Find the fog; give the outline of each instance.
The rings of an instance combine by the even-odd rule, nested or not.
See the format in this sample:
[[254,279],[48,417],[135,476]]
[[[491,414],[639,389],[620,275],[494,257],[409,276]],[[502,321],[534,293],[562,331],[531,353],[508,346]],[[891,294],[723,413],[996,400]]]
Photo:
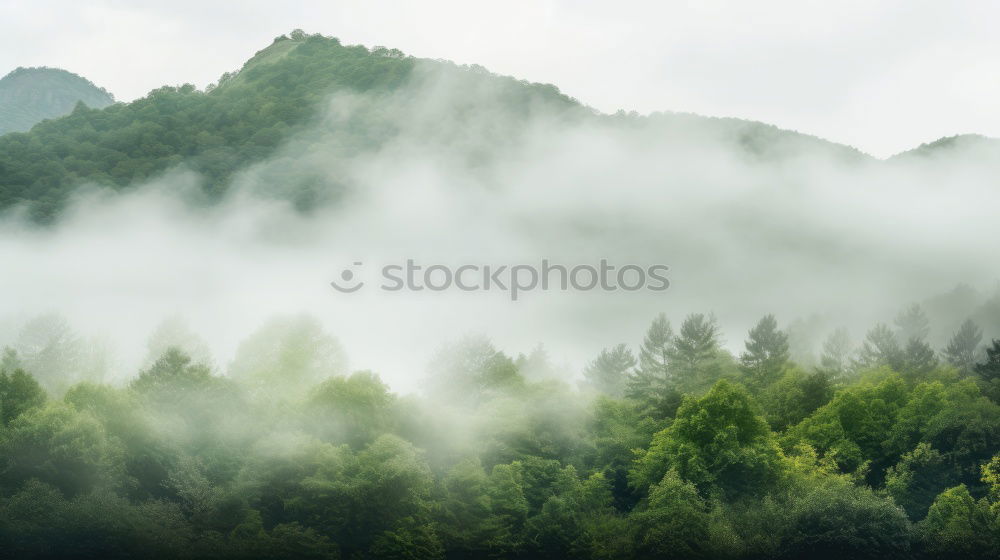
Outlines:
[[[23,345],[24,326],[39,315],[58,313],[93,348],[107,348],[106,381],[125,381],[149,361],[148,338],[166,319],[181,324],[204,340],[214,368],[224,375],[243,340],[275,315],[311,314],[341,343],[352,369],[374,369],[398,392],[419,391],[429,359],[441,345],[470,333],[486,335],[508,354],[526,353],[542,342],[553,360],[575,373],[603,347],[623,342],[636,345],[654,315],[663,310],[676,325],[690,312],[713,312],[719,319],[728,349],[739,351],[747,329],[764,313],[774,312],[782,326],[811,319],[816,345],[834,328],[847,325],[856,340],[877,320],[889,321],[904,304],[923,301],[965,282],[988,295],[998,277],[994,246],[1000,230],[996,217],[1000,161],[986,143],[883,161],[806,138],[781,136],[765,129],[752,133],[767,149],[749,149],[744,124],[679,115],[601,115],[582,108],[532,102],[527,112],[511,106],[507,87],[481,73],[430,64],[416,73],[412,85],[389,96],[334,95],[309,130],[288,142],[272,158],[240,173],[224,200],[209,205],[200,193],[200,177],[180,167],[120,195],[96,188],[82,190],[54,225],[37,226],[13,210],[0,221],[0,292],[0,345]],[[408,260],[449,266],[535,264],[544,259],[561,264],[668,265],[670,286],[666,291],[527,291],[514,302],[506,291],[387,292],[378,288],[380,268]],[[365,287],[355,293],[340,293],[329,285],[353,264]],[[938,340],[955,324],[934,324]],[[295,208],[301,200],[312,200],[310,211]]]

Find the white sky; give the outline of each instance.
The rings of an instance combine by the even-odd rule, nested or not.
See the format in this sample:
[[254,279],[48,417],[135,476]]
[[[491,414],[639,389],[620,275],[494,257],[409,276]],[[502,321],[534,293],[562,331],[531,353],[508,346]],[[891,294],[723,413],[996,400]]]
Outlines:
[[996,33],[1000,2],[862,1],[675,1],[507,0],[503,2],[362,0],[305,2],[245,0],[240,2],[176,0],[155,2],[111,0],[0,0],[0,75],[18,66],[44,65],[69,69],[110,90],[120,100],[131,100],[160,85],[190,82],[203,87],[269,44],[274,37],[297,28],[339,37],[343,42],[396,47],[411,55],[480,64],[496,72],[556,84],[562,91],[600,110],[677,111],[749,118],[843,142],[882,157],[946,135],[973,132],[1000,137],[1000,33]]

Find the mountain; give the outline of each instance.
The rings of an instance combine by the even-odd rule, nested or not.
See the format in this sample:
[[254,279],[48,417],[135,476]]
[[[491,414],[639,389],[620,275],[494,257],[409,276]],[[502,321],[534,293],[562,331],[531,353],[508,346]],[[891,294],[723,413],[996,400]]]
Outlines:
[[956,157],[969,154],[1000,156],[1000,140],[976,134],[965,134],[941,138],[932,142],[922,144],[916,148],[891,156],[890,161],[905,161],[917,159],[951,157]]
[[[544,122],[590,123],[609,135],[635,129],[680,148],[702,141],[724,146],[750,160],[779,161],[799,157],[819,157],[850,163],[877,161],[851,147],[753,121],[675,113],[642,116],[632,113],[602,114],[561,93],[555,86],[495,75],[478,66],[459,66],[447,61],[416,59],[391,48],[342,45],[338,39],[296,31],[279,37],[234,72],[228,73],[203,91],[189,85],[162,87],[135,101],[98,109],[93,101],[62,118],[42,122],[28,132],[0,137],[0,210],[23,204],[34,219],[45,222],[55,218],[69,196],[83,183],[123,190],[178,167],[197,172],[208,200],[222,198],[240,173],[291,149],[312,153],[323,145],[324,173],[308,173],[291,164],[267,177],[272,193],[289,198],[301,210],[335,199],[343,188],[335,166],[390,144],[402,128],[419,120],[428,141],[443,143],[477,166],[507,146],[526,141],[527,130]],[[27,77],[70,74],[51,70],[19,70],[7,77],[11,84],[32,82]],[[330,100],[337,95],[346,109],[317,137],[316,126],[330,120]],[[29,91],[25,84],[11,90]]]
[[114,103],[113,96],[103,89],[96,86],[88,80],[65,70],[41,67],[42,68],[18,68],[0,79],[0,135],[12,132],[24,132],[43,120],[56,118],[69,114],[80,101],[89,107],[99,109]]

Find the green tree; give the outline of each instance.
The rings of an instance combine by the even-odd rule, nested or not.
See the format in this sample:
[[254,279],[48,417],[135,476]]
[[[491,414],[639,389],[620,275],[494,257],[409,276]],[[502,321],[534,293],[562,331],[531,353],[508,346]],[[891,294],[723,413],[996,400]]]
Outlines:
[[314,384],[333,376],[345,373],[347,362],[341,345],[335,338],[324,331],[318,320],[307,315],[279,316],[271,319],[257,331],[240,344],[229,370],[230,377],[247,387],[258,396],[301,396]]
[[930,331],[930,323],[925,313],[919,304],[913,304],[902,310],[896,317],[894,321],[897,329],[896,331],[897,339],[901,341],[908,342],[912,340],[925,341]]
[[773,315],[769,314],[761,319],[749,332],[748,338],[745,343],[746,349],[740,356],[741,366],[751,388],[761,389],[778,380],[781,376],[789,360],[789,353],[788,336],[777,328],[777,321]]
[[489,340],[483,337],[469,337],[439,351],[432,361],[428,380],[428,390],[434,397],[447,402],[464,404],[473,406],[522,387],[524,382],[512,360],[502,352],[498,351]]
[[640,488],[647,488],[661,479],[667,471],[674,469],[683,479],[693,483],[704,492],[717,489],[732,497],[763,492],[781,476],[784,459],[770,428],[746,390],[727,381],[719,381],[701,399],[688,397],[681,406],[672,425],[654,435],[651,446],[638,457],[630,476],[632,484]]
[[914,337],[910,338],[903,351],[901,366],[901,371],[907,375],[912,377],[921,378],[925,377],[933,371],[938,365],[938,361],[935,353],[928,343],[921,339]]
[[636,364],[635,357],[625,344],[620,344],[610,349],[604,349],[586,368],[583,373],[585,378],[592,387],[601,392],[609,395],[619,397],[624,394],[627,380],[632,369]]
[[391,431],[395,423],[393,406],[395,402],[395,397],[377,375],[368,371],[360,371],[346,377],[332,377],[313,389],[306,402],[306,429],[333,443],[347,443],[357,449],[370,443],[381,434]]
[[669,374],[669,354],[672,340],[674,336],[672,327],[665,313],[659,313],[651,324],[647,331],[640,349],[639,357],[640,371],[643,375],[653,379],[657,379],[667,382]]
[[692,314],[685,319],[677,336],[673,338],[669,353],[671,375],[680,390],[690,390],[705,383],[710,383],[721,374],[721,368],[718,362],[719,354],[719,330],[715,317],[702,314]]
[[899,372],[903,363],[903,354],[896,336],[888,326],[882,323],[877,323],[867,334],[854,362],[855,369],[862,370],[875,369],[879,367],[886,366]]
[[1000,339],[994,339],[991,346],[986,348],[984,361],[975,365],[974,368],[980,379],[980,385],[984,395],[990,398],[993,402],[1000,403]]
[[32,376],[20,369],[16,369],[9,374],[5,370],[0,370],[0,423],[6,425],[26,411],[44,405],[47,396],[44,391]]
[[961,372],[967,374],[972,372],[978,357],[978,349],[983,337],[982,330],[971,319],[967,319],[949,341],[948,345],[944,348],[943,353],[948,362]]
[[955,482],[956,476],[953,468],[942,454],[926,443],[920,443],[914,450],[904,455],[898,463],[889,469],[886,476],[886,490],[905,511],[912,520],[921,520],[938,494]]
[[636,511],[629,517],[637,558],[714,558],[711,541],[709,508],[694,485],[684,480],[673,470],[668,470],[661,480],[651,486],[646,507]]
[[823,351],[821,357],[820,367],[829,374],[832,378],[836,379],[844,375],[850,364],[850,356],[852,348],[850,338],[847,330],[843,328],[839,328],[829,335],[823,345]]
[[1000,523],[986,500],[975,500],[963,484],[941,492],[930,507],[925,518],[918,527],[920,543],[930,557],[941,558],[994,558],[997,550],[1000,550]]

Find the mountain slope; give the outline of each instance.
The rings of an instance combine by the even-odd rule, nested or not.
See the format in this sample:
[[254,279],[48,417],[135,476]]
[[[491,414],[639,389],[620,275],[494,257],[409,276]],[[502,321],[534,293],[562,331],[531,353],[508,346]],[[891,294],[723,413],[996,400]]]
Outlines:
[[44,68],[18,68],[0,80],[0,135],[11,132],[21,132],[26,131],[39,122],[69,114],[79,101],[92,108],[102,108],[114,103],[113,96],[84,78],[65,70]]
[[[217,84],[200,91],[191,85],[161,87],[135,102],[98,109],[79,107],[67,116],[39,124],[29,132],[0,137],[0,210],[23,203],[37,221],[53,220],[72,192],[85,183],[121,190],[150,179],[178,166],[198,172],[209,200],[224,196],[239,173],[294,145],[300,151],[313,150],[320,140],[327,160],[345,162],[366,151],[379,149],[391,142],[410,117],[431,114],[448,121],[451,138],[440,138],[433,122],[422,124],[430,138],[456,146],[468,160],[485,161],[499,148],[525,139],[520,135],[533,124],[550,120],[597,123],[607,131],[641,129],[653,136],[674,138],[673,145],[703,141],[731,147],[732,151],[752,160],[781,161],[802,156],[827,158],[847,163],[875,161],[854,148],[754,121],[673,113],[644,116],[629,114],[601,115],[562,93],[552,85],[532,83],[492,74],[477,66],[461,67],[449,62],[411,58],[394,49],[342,45],[336,38],[293,32],[255,54],[239,71],[224,74]],[[325,177],[286,174],[268,177],[277,192],[304,209],[331,199],[338,186],[328,166]],[[365,99],[348,109],[349,117],[327,124],[331,97],[338,93]],[[336,127],[336,143],[314,134],[318,124]],[[394,110],[401,104],[408,104],[407,112]]]
[[922,144],[916,148],[902,152],[891,157],[889,161],[902,161],[925,158],[958,157],[963,155],[978,154],[1000,155],[1000,140],[976,134],[964,134],[941,138],[932,142]]
[[[103,110],[79,109],[67,117],[43,123],[26,134],[13,134],[0,138],[0,208],[27,202],[35,219],[51,220],[76,186],[86,181],[120,189],[182,163],[205,177],[205,190],[211,197],[223,194],[233,173],[272,154],[286,139],[305,128],[331,93],[338,91],[383,95],[398,89],[408,81],[419,61],[393,50],[341,45],[337,39],[299,33],[277,38],[271,46],[257,53],[236,73],[223,75],[218,84],[200,92],[193,86],[163,87],[130,104],[116,104]],[[573,107],[579,106],[552,86],[530,84],[491,75],[487,77],[505,86],[511,105],[519,105],[526,116],[534,105]],[[364,144],[380,131],[369,130],[361,122],[355,143]]]

